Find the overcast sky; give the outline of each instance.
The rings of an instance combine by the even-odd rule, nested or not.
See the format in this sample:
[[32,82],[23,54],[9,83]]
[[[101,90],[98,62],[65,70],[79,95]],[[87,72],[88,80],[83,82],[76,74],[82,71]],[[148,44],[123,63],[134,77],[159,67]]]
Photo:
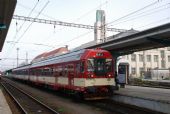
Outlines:
[[[95,19],[96,10],[98,9],[105,10],[106,17],[106,21],[108,27],[124,29],[130,29],[132,28],[140,31],[164,24],[170,22],[170,0],[38,0],[18,0],[14,14],[14,15],[35,17],[43,19],[54,20],[77,23],[92,25],[94,25]],[[2,52],[0,52],[0,58],[2,58],[0,65],[0,70],[3,70],[11,68],[16,67],[17,61],[16,63],[17,53],[16,48],[19,48],[19,63],[25,62],[26,56],[27,52],[29,61],[39,54],[48,51],[67,45],[68,45],[70,50],[84,43],[94,40],[93,30],[90,30],[77,28],[58,26],[51,25],[38,23],[34,23],[17,20],[12,20],[8,34],[6,38]],[[111,33],[107,33],[107,37],[117,33],[113,32]],[[132,15],[128,15],[132,13]]]

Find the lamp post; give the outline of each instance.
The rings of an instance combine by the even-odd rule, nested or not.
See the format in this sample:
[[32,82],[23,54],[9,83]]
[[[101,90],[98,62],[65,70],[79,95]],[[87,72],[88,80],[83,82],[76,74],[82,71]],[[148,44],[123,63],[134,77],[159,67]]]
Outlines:
[[15,49],[17,50],[17,66],[18,68],[19,56],[19,48]]
[[26,52],[26,64],[28,64],[28,52]]

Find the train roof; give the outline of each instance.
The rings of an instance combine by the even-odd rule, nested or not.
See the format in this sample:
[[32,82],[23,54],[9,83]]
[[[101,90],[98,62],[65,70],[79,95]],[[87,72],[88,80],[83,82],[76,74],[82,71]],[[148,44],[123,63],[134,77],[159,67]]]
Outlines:
[[31,64],[31,68],[36,67],[38,67],[48,65],[59,63],[72,61],[75,60],[80,60],[81,56],[85,51],[87,49],[80,49],[82,50],[78,50],[76,51],[70,52],[60,55],[53,56],[45,59],[41,61],[35,62]]
[[15,68],[12,69],[12,71],[18,70],[29,69],[31,65],[32,64],[29,64]]
[[44,59],[40,61],[35,61],[32,63],[31,64],[16,68],[12,69],[15,70],[20,70],[32,68],[44,66],[55,64],[60,63],[72,61],[80,60],[82,56],[83,58],[90,55],[88,54],[84,56],[82,55],[86,52],[84,51],[94,51],[92,52],[98,51],[103,52],[107,52],[107,51],[99,49],[95,50],[97,49],[79,49],[81,50],[71,51],[69,52],[64,54],[52,56]]

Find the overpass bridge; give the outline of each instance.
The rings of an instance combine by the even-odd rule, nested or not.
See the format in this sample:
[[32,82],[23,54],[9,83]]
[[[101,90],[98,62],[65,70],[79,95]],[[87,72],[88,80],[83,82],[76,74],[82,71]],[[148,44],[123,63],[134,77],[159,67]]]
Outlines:
[[163,25],[149,29],[139,32],[126,36],[121,37],[117,38],[114,38],[114,36],[109,37],[112,39],[112,40],[102,43],[94,45],[88,46],[85,48],[95,48],[99,47],[107,50],[111,52],[114,57],[118,57],[119,56],[128,54],[139,51],[147,50],[157,48],[165,47],[170,46],[170,23],[168,23]]

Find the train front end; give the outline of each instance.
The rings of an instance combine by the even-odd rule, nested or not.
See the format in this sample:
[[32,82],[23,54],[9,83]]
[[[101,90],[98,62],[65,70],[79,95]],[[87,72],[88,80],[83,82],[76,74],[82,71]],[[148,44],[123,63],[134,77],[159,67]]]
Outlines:
[[84,70],[83,77],[82,75],[83,80],[81,80],[84,86],[84,94],[83,94],[85,99],[87,100],[94,99],[101,99],[108,98],[111,96],[112,96],[115,84],[113,66],[113,59],[111,55],[108,51],[99,49],[94,49],[96,50],[87,50],[81,58],[84,63]]

